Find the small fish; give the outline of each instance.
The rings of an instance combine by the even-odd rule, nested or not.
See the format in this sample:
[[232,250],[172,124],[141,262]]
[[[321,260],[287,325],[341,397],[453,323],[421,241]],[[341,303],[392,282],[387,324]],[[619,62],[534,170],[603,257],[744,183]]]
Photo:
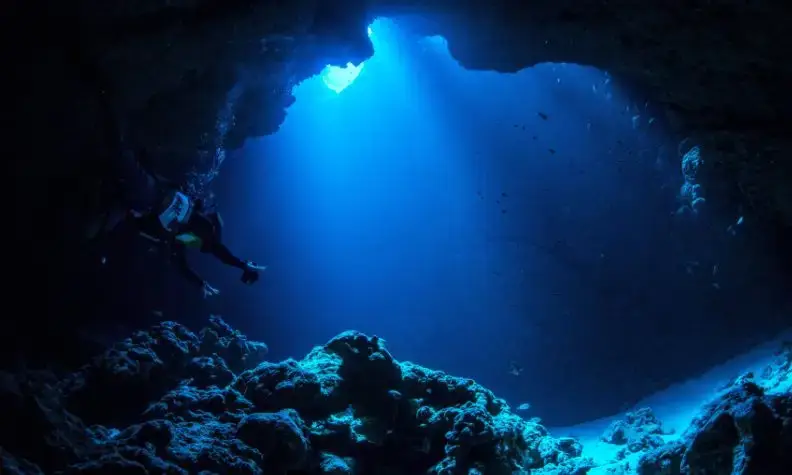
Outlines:
[[595,84],[592,84],[592,91],[596,94],[598,92],[597,88]]
[[631,120],[632,122],[632,127],[633,129],[637,129],[639,127],[640,123],[640,115],[634,115]]
[[152,314],[153,314],[158,317],[163,317],[163,312],[160,310],[152,310]]
[[716,290],[720,290],[721,288],[719,284],[717,283],[712,283],[712,287]]
[[508,197],[508,194],[505,192],[501,192],[501,196],[504,197]]
[[719,270],[719,266],[716,264],[714,264],[712,270],[712,274],[713,276],[717,275],[717,274]]
[[104,256],[102,256],[100,260],[101,264],[104,265],[106,264],[107,260],[108,259]]
[[733,236],[737,235],[737,228],[741,226],[744,222],[744,220],[743,216],[739,216],[735,223],[727,227],[727,232]]
[[544,120],[548,120],[548,115],[542,112],[537,112],[538,116]]
[[557,151],[551,148],[548,149],[548,150],[550,154],[555,154],[556,152]]
[[531,408],[531,404],[527,402],[523,402],[525,403],[521,403],[517,408],[517,411],[521,411],[522,412],[527,411]]
[[699,262],[697,261],[689,261],[685,263],[686,272],[692,276],[695,270],[699,265]]
[[520,376],[524,370],[524,368],[518,364],[513,360],[509,362],[509,374],[513,375],[514,376]]

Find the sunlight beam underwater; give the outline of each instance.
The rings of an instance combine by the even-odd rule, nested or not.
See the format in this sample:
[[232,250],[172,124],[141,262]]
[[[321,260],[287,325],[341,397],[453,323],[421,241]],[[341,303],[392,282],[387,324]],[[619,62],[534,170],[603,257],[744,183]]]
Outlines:
[[350,85],[354,82],[354,80],[358,77],[366,62],[362,62],[357,66],[350,62],[346,66],[342,67],[330,65],[327,65],[322,72],[322,78],[325,85],[330,89],[338,94],[339,94]]
[[[357,66],[350,62],[343,66],[327,65],[322,71],[321,76],[325,85],[333,91],[339,94],[356,80],[366,63],[362,62]],[[367,35],[372,38],[373,32],[371,26],[367,28]]]

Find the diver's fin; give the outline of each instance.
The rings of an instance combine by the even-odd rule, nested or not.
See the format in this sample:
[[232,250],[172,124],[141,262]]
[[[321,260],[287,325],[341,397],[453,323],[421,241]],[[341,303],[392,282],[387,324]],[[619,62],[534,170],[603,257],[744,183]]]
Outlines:
[[119,208],[115,208],[102,214],[87,225],[84,234],[85,238],[90,241],[98,240],[102,236],[111,233],[124,219],[126,215],[126,210]]

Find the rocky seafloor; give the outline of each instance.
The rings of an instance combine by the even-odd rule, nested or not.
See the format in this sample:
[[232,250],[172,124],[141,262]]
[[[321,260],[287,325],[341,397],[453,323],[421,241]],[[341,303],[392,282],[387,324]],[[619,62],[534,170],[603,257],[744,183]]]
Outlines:
[[704,403],[686,431],[670,436],[650,408],[639,409],[614,422],[602,436],[602,443],[621,447],[607,463],[588,458],[579,439],[554,436],[536,419],[527,420],[513,413],[508,404],[471,379],[457,377],[393,358],[380,338],[352,331],[342,333],[299,360],[266,361],[267,345],[249,340],[218,317],[211,317],[208,326],[196,334],[177,322],[164,322],[117,343],[77,372],[63,375],[41,370],[0,374],[0,474],[331,474],[335,475],[502,474],[580,475],[590,473],[657,475],[687,474],[706,475],[792,475],[792,397],[789,390],[792,346],[786,344],[761,374],[741,374]]

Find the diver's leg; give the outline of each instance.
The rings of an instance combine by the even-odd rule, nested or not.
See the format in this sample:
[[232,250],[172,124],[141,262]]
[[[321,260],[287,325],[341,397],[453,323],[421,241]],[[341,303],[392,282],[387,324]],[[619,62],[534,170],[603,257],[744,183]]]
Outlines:
[[156,182],[152,176],[142,168],[133,152],[127,150],[122,153],[119,159],[119,176],[124,194],[125,205],[128,209],[147,210],[158,203],[158,191]]
[[106,209],[98,216],[94,219],[90,221],[85,230],[85,236],[89,241],[96,240],[113,232],[118,226],[127,216],[128,210],[124,203],[120,201],[114,202],[112,201],[104,205]]
[[102,231],[105,233],[109,233],[116,229],[120,223],[124,221],[127,215],[128,210],[122,207],[116,207],[109,211],[106,217]]

